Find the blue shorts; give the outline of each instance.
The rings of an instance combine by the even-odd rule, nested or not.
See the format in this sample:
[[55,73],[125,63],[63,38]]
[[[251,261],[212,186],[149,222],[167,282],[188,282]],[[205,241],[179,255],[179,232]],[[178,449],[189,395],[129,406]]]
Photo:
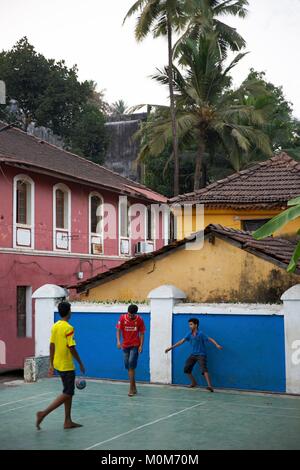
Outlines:
[[124,357],[124,361],[125,367],[127,370],[130,369],[136,369],[138,360],[139,353],[138,352],[138,347],[129,347],[123,349]]
[[58,371],[59,374],[61,378],[63,385],[63,394],[67,395],[72,396],[74,395],[75,385],[75,372],[74,370],[72,371]]

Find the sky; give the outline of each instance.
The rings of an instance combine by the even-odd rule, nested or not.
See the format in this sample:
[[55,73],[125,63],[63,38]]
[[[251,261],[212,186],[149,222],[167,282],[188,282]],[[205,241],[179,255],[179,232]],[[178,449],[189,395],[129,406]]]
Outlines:
[[[136,42],[134,36],[134,20],[130,20],[123,26],[123,19],[134,0],[0,0],[0,50],[10,48],[22,37],[26,35],[37,51],[49,58],[64,59],[69,67],[78,64],[80,80],[94,80],[98,85],[98,90],[105,90],[105,99],[110,103],[122,99],[130,106],[144,103],[155,104],[166,104],[168,92],[149,78],[157,69],[167,64],[167,45],[165,40],[148,38],[140,44]],[[249,0],[249,15],[245,20],[229,18],[225,20],[237,29],[246,40],[249,53],[233,72],[235,87],[242,82],[251,67],[259,71],[265,71],[268,79],[278,86],[283,86],[285,97],[293,103],[295,115],[300,119],[300,0]]]

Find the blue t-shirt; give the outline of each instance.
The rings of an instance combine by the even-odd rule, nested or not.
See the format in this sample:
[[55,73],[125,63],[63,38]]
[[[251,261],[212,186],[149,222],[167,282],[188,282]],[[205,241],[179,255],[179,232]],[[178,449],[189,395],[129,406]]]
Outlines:
[[208,337],[201,331],[197,331],[195,337],[192,333],[188,333],[185,338],[186,341],[190,342],[190,344],[192,348],[192,355],[194,355],[199,356],[197,355],[205,356],[207,355],[206,348],[206,344],[208,341]]

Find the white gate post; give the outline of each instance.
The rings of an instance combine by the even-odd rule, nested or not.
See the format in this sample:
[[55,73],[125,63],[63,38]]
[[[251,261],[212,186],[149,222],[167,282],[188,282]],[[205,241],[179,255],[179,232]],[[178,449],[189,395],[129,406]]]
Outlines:
[[32,297],[35,301],[35,357],[49,356],[49,341],[51,328],[54,322],[54,312],[58,301],[68,297],[68,291],[65,289],[55,285],[50,284],[46,284],[35,291]]
[[286,393],[300,394],[300,284],[298,284],[289,289],[282,295],[281,299],[284,305],[284,315],[285,337],[286,372]]
[[172,344],[172,327],[173,309],[177,301],[187,298],[185,293],[174,286],[170,285],[163,285],[151,291],[148,296],[150,300],[151,323],[150,332],[150,381],[153,383],[172,384],[172,353],[165,354],[165,349]]

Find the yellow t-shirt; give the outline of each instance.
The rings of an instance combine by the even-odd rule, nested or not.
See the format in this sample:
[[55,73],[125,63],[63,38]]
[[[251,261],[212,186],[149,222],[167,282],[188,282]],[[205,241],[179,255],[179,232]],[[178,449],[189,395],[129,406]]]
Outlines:
[[66,321],[59,320],[54,324],[52,328],[51,333],[50,343],[54,343],[55,347],[54,362],[54,368],[59,371],[71,371],[75,369],[73,358],[69,348],[76,345],[74,338],[74,328]]

